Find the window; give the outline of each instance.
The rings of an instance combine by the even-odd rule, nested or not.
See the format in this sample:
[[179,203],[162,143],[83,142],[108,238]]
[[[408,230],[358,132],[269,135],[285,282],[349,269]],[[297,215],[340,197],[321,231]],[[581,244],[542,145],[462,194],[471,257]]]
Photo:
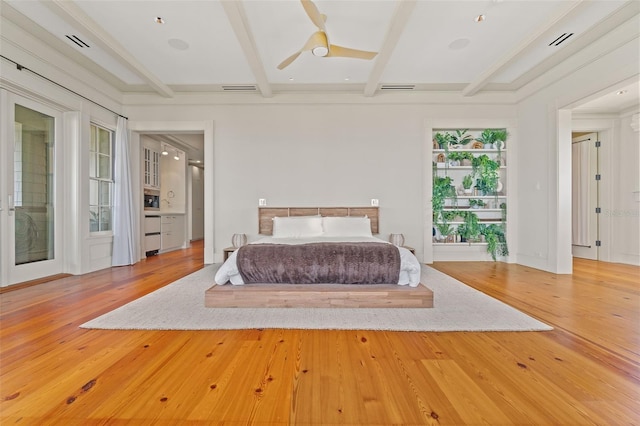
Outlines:
[[93,124],[91,126],[91,135],[89,159],[90,172],[89,193],[90,228],[90,232],[112,231],[113,195],[113,132]]

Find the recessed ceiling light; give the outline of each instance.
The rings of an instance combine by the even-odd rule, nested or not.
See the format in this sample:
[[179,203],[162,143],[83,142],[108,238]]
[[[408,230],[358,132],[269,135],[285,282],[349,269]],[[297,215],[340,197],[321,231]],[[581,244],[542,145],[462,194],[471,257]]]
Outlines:
[[478,22],[483,22],[485,20],[485,16],[484,14],[480,14],[474,18],[474,21],[480,23]]
[[628,92],[625,90],[620,90],[616,92],[616,95],[622,95]]
[[158,24],[164,24],[165,22],[163,18],[158,16],[159,17],[155,17],[154,21]]
[[294,81],[294,78],[293,77],[289,77],[289,81]]
[[350,78],[349,77],[345,77],[344,80],[346,81],[350,81]]
[[173,38],[168,40],[168,44],[175,49],[180,50],[188,50],[189,46],[189,45],[186,41],[179,39],[178,39]]
[[470,40],[466,38],[461,38],[455,40],[448,45],[449,49],[454,50],[459,50],[463,49],[469,45],[470,44]]

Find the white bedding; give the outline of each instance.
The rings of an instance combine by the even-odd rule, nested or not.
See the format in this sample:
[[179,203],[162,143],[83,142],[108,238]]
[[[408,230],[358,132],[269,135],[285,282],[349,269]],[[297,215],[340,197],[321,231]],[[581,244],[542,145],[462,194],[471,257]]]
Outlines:
[[[250,244],[301,244],[319,242],[369,242],[390,243],[375,237],[325,237],[295,238],[286,238],[264,237]],[[407,285],[414,287],[418,286],[420,281],[421,266],[416,257],[408,250],[402,247],[398,247],[400,254],[401,263],[399,280],[398,285]],[[243,280],[238,270],[236,263],[237,249],[229,257],[225,262],[218,270],[215,276],[215,281],[219,286],[230,282],[235,285],[240,285],[244,284]]]

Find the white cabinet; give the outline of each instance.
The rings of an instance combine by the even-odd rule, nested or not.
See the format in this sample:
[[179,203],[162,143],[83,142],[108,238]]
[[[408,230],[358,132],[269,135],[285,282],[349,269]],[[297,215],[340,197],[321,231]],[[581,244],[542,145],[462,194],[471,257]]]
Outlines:
[[183,247],[185,240],[185,220],[184,215],[161,215],[161,251],[167,251],[177,249]]
[[[507,238],[507,207],[508,203],[507,184],[507,162],[506,129],[479,129],[473,130],[439,129],[433,131],[434,146],[433,153],[433,182],[432,193],[433,215],[433,246],[434,260],[486,260],[494,257],[503,259],[508,255]],[[492,132],[499,132],[499,142],[491,144],[480,142],[484,140],[491,140]]]
[[160,153],[151,147],[143,146],[143,183],[145,187],[160,189]]

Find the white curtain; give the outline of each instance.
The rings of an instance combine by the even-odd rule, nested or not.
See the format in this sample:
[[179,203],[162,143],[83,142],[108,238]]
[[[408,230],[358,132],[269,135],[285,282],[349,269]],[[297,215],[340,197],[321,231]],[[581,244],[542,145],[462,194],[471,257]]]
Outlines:
[[589,211],[590,199],[589,183],[591,178],[590,173],[590,149],[589,142],[580,142],[572,144],[572,244],[580,246],[590,246],[589,227]]
[[123,117],[118,117],[115,142],[114,192],[113,235],[112,266],[133,265],[137,260],[134,255],[134,233],[135,213],[132,194],[132,185],[127,123],[127,119]]

